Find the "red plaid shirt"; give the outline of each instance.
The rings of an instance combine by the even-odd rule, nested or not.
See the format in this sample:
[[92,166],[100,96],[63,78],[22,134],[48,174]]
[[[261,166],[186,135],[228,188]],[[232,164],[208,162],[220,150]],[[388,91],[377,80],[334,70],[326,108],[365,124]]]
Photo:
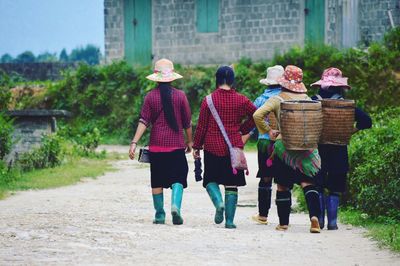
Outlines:
[[[252,117],[257,108],[254,105],[248,98],[238,93],[234,90],[218,89],[211,94],[216,109],[220,117],[231,142],[234,147],[244,148],[244,145],[241,139],[241,136],[247,134],[255,125]],[[201,107],[197,126],[194,139],[194,148],[199,149],[203,148],[203,144],[205,150],[217,156],[225,156],[229,154],[228,147],[216,122],[212,115],[205,98],[204,97]],[[243,119],[247,119],[243,122],[242,124]]]
[[186,96],[183,91],[172,88],[172,103],[179,130],[176,132],[169,126],[165,118],[159,88],[155,88],[146,95],[144,101],[141,112],[139,121],[147,126],[147,127],[152,126],[151,130],[149,146],[163,147],[180,148],[186,148],[183,132],[183,129],[188,129],[191,125],[191,110]]

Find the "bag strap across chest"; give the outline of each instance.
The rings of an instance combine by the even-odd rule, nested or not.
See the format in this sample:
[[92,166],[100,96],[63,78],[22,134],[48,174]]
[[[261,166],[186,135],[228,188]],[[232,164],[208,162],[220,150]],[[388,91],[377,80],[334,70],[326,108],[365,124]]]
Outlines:
[[230,150],[231,149],[233,148],[231,141],[230,141],[224,126],[220,117],[214,105],[211,94],[210,96],[209,94],[207,97],[206,95],[206,100],[209,108],[224,138]]

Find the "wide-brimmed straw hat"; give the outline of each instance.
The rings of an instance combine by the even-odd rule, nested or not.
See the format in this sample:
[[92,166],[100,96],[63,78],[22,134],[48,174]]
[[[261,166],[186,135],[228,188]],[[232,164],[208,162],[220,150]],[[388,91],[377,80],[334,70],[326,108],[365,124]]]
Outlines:
[[172,62],[170,60],[166,59],[160,59],[155,63],[154,72],[153,74],[147,76],[146,78],[153,81],[160,82],[171,82],[174,80],[182,78],[182,76],[174,71],[174,67]]
[[296,66],[292,65],[288,65],[285,69],[283,76],[283,77],[278,80],[279,84],[283,87],[291,91],[299,93],[306,92],[307,92],[307,90],[303,82],[302,83],[303,78],[303,74],[302,69]]
[[347,87],[348,89],[352,88],[348,85],[347,79],[348,81],[348,78],[342,76],[342,72],[338,68],[330,67],[324,71],[320,80],[310,85],[313,86],[321,86],[322,89],[327,88],[331,86],[338,87]]
[[259,82],[262,84],[270,86],[271,85],[277,85],[279,84],[278,79],[279,79],[283,76],[284,72],[284,70],[283,66],[279,65],[274,65],[276,66],[268,67],[267,70],[267,75],[265,79],[261,79]]

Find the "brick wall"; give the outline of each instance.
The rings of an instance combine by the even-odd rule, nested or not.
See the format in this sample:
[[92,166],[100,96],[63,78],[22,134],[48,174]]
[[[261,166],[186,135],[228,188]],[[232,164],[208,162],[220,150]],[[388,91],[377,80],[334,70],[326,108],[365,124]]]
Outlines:
[[[283,52],[295,45],[304,45],[304,6],[305,0],[220,0],[219,33],[198,33],[196,27],[196,0],[152,0],[152,37],[153,41],[152,46],[154,61],[165,56],[176,62],[186,64],[201,64],[228,63],[236,61],[242,57],[249,57],[254,60],[269,59],[277,52]],[[358,43],[367,44],[372,41],[381,40],[385,32],[391,28],[387,10],[392,9],[393,18],[396,25],[400,25],[400,0],[326,0],[326,43],[339,47],[348,46],[356,39]],[[105,0],[105,40],[106,62],[124,57],[123,0]],[[353,25],[351,19],[343,17],[344,4],[350,1],[356,1],[358,5],[356,26],[349,30],[351,34],[356,34],[357,38],[344,38],[342,30],[349,31],[346,25]]]
[[104,3],[105,29],[105,59],[106,63],[110,63],[113,60],[118,59],[122,59],[124,56],[124,29],[123,6],[123,0],[105,0]]
[[360,28],[361,40],[364,44],[368,44],[372,41],[378,41],[382,39],[385,32],[391,28],[388,13],[387,11],[391,9],[395,25],[400,26],[400,0],[362,0],[360,3]]
[[254,60],[270,58],[278,51],[285,51],[294,45],[303,43],[304,34],[303,5],[301,0],[284,0],[280,1],[268,0],[222,0],[220,4],[220,10],[219,33],[198,33],[196,27],[196,17],[195,0],[154,0],[153,5],[153,53],[156,59],[167,56],[176,62],[188,64],[198,64],[229,63],[243,57],[249,57]]

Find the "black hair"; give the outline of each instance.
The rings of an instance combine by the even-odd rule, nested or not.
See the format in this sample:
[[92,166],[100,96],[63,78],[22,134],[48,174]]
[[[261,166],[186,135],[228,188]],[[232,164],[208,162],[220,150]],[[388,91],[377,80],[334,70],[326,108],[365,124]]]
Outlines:
[[323,98],[331,98],[333,95],[338,94],[342,97],[344,98],[345,96],[346,87],[338,86],[329,86],[331,87],[323,88],[325,89],[320,88],[318,94]]
[[159,86],[158,87],[160,91],[160,93],[162,105],[164,112],[164,116],[170,128],[174,130],[176,133],[179,130],[175,115],[175,114],[172,102],[172,89],[170,85],[170,83],[164,82],[159,82]]
[[216,77],[216,87],[218,87],[225,84],[231,87],[233,87],[235,79],[235,77],[234,72],[232,68],[228,66],[223,66],[219,68],[218,69],[215,75]]

